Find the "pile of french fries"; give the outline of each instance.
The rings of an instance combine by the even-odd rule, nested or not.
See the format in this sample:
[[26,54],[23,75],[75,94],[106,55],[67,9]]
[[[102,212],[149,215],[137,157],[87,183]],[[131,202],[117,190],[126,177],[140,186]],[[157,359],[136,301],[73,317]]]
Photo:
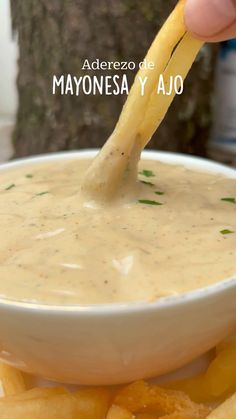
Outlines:
[[[28,388],[24,375],[19,370],[4,364],[0,364],[0,382],[2,389],[2,396],[0,400],[0,419],[7,419],[207,419],[236,419],[236,381],[236,338],[234,337],[224,342],[216,348],[215,357],[204,374],[193,378],[168,384],[165,388],[149,384],[144,381],[138,381],[120,388],[106,387],[86,388],[71,392],[64,387],[46,388]],[[217,405],[216,410],[212,407]]]

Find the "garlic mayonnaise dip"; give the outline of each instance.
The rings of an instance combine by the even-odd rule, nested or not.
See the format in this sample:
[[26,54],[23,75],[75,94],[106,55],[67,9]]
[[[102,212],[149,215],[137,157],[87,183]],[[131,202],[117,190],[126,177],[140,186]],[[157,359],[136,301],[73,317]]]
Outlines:
[[189,170],[181,166],[169,165],[155,161],[141,161],[139,167],[139,179],[130,198],[114,200],[102,205],[97,202],[84,200],[79,187],[82,178],[91,160],[67,160],[26,166],[1,172],[0,181],[0,296],[17,300],[64,304],[85,304],[136,301],[152,301],[163,296],[173,295],[203,287],[236,274],[236,180],[221,176]]

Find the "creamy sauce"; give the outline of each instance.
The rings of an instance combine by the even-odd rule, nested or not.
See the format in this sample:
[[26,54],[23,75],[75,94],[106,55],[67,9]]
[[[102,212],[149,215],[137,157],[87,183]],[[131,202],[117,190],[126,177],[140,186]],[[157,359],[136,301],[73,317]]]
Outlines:
[[2,172],[0,183],[0,296],[19,300],[66,304],[85,304],[136,301],[152,301],[162,296],[173,295],[199,288],[234,275],[236,271],[236,203],[220,200],[226,197],[236,197],[235,179],[229,179],[221,176],[191,171],[181,166],[174,166],[152,161],[141,161],[138,171],[149,170],[140,175],[131,197],[121,196],[119,201],[111,201],[106,206],[92,201],[85,201],[79,190],[78,186],[90,162],[83,160],[75,160],[26,166]]

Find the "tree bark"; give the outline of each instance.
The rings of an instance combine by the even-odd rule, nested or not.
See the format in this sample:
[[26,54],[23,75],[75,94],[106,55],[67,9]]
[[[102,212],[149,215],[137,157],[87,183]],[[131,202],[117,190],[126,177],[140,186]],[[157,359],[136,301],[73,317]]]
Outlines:
[[[81,68],[85,59],[93,60],[97,58],[106,61],[130,61],[141,62],[157,31],[175,4],[175,0],[49,0],[11,0],[13,27],[18,34],[20,54],[19,59],[19,70],[17,82],[19,97],[19,106],[14,134],[15,157],[62,150],[102,146],[113,129],[126,97],[118,96],[90,96],[52,95],[52,76],[70,73],[78,77],[86,74]],[[213,84],[213,73],[215,54],[215,48],[208,45],[204,47],[192,71],[185,84],[185,93],[176,99],[157,133],[150,142],[148,147],[186,152],[204,155],[211,122],[211,95]],[[114,74],[101,71],[88,71],[89,75]],[[129,81],[134,77],[134,72],[128,71]],[[124,72],[114,71],[120,75]]]

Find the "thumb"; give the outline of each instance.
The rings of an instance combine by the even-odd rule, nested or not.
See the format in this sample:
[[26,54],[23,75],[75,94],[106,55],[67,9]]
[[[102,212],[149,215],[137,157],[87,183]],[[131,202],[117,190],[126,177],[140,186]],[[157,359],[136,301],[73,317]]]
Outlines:
[[236,0],[186,0],[185,15],[185,22],[188,29],[194,36],[211,42],[220,41],[236,37]]

